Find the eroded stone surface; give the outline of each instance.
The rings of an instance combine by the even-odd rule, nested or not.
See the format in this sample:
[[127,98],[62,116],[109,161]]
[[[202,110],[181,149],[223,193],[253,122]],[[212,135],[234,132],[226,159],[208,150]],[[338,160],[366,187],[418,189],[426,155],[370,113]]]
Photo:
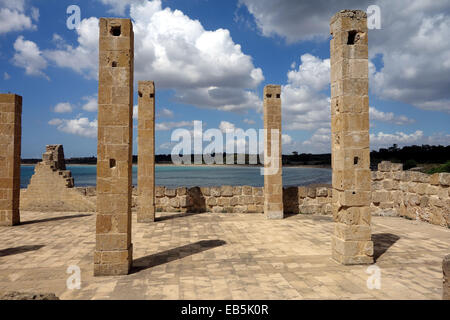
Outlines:
[[0,187],[0,225],[14,226],[20,223],[19,203],[20,201],[20,173],[21,151],[21,128],[22,106],[22,97],[14,94],[0,94]]
[[97,195],[96,233],[96,246],[94,256],[94,275],[115,275],[128,274],[132,261],[131,221],[132,151],[133,77],[134,55],[134,37],[131,19],[101,18],[99,22],[99,81],[98,106]]
[[370,237],[370,213],[369,208],[371,201],[371,184],[369,134],[368,70],[367,29],[366,15],[363,11],[353,10],[345,10],[339,12],[331,19],[330,26],[332,37],[330,44],[331,80],[331,121],[332,137],[333,201],[332,209],[336,226],[332,241],[332,257],[337,261],[344,264],[368,264],[373,262],[373,244]]
[[34,173],[27,188],[21,192],[21,197],[20,206],[21,210],[64,212],[72,211],[79,212],[91,212],[95,211],[95,202],[84,196],[74,188],[74,180],[70,170],[66,170],[63,145],[47,145],[45,153],[42,156],[42,161],[36,164]]
[[265,172],[264,179],[264,213],[268,219],[282,219],[284,215],[283,212],[283,196],[282,173],[282,148],[281,107],[281,87],[278,85],[267,85],[264,89],[264,101],[263,103],[265,136],[264,141],[264,168]]
[[138,84],[138,169],[138,199],[137,222],[153,222],[155,218],[155,85],[153,81],[139,81]]

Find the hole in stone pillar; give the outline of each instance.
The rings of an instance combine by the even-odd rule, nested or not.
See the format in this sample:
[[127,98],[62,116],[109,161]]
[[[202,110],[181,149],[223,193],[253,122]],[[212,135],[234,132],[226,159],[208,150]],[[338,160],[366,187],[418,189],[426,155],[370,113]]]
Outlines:
[[154,93],[150,93],[150,98],[154,98]]
[[276,94],[276,98],[280,98],[280,94]]
[[116,160],[114,159],[109,159],[109,162],[110,168],[115,168],[116,166]]
[[359,158],[358,157],[354,157],[354,165],[357,165],[359,160]]
[[143,96],[142,92],[139,91],[138,93],[139,97],[142,97]]
[[354,195],[357,193],[354,191],[351,193]]
[[271,98],[272,96],[272,94],[266,94],[266,98]]
[[357,32],[357,31],[352,30],[354,31],[349,31],[348,34],[348,40],[347,44],[350,45],[354,45],[355,43]]
[[120,36],[121,34],[121,26],[112,26],[110,30],[111,35],[116,36]]
[[117,62],[115,61],[112,62],[112,67],[117,67]]

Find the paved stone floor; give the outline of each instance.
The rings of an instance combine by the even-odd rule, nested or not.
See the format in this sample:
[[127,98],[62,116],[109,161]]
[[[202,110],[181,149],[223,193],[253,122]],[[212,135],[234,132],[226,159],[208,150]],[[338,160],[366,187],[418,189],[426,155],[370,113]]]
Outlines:
[[[0,291],[53,292],[62,299],[440,299],[442,287],[442,259],[450,250],[450,230],[420,222],[390,217],[374,217],[373,237],[375,245],[376,263],[381,272],[381,290],[367,289],[367,266],[342,266],[330,259],[330,239],[332,224],[331,217],[295,215],[282,220],[266,220],[262,214],[215,214],[209,213],[192,215],[160,214],[155,224],[137,224],[133,213],[134,270],[129,276],[93,278],[93,257],[95,233],[95,215],[90,213],[46,213],[22,212],[23,225],[12,227],[0,227]],[[69,275],[67,269],[72,264],[81,268],[81,290],[68,290],[66,284]]]

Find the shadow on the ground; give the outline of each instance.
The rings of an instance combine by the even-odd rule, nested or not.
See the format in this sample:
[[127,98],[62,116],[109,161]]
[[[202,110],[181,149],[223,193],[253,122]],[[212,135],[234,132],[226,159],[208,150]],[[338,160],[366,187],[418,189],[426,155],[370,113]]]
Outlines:
[[204,213],[205,212],[187,212],[185,213],[179,213],[167,215],[156,217],[155,220],[156,222],[161,221],[163,221],[177,218],[189,216],[196,215]]
[[378,258],[382,255],[393,245],[400,239],[400,237],[394,234],[388,233],[379,233],[377,234],[372,234],[372,239],[374,247],[374,262],[377,262]]
[[19,224],[24,225],[30,224],[47,222],[52,221],[66,220],[68,219],[85,217],[93,215],[91,214],[78,214],[76,215],[72,215],[56,217],[41,219],[36,220],[24,221]]
[[6,256],[23,253],[31,251],[35,251],[40,249],[41,248],[45,246],[43,245],[26,245],[22,246],[16,247],[0,250],[0,257]]
[[197,242],[186,245],[154,254],[139,258],[133,261],[133,267],[130,273],[134,273],[150,268],[176,260],[208,250],[214,248],[227,244],[222,240],[203,240]]

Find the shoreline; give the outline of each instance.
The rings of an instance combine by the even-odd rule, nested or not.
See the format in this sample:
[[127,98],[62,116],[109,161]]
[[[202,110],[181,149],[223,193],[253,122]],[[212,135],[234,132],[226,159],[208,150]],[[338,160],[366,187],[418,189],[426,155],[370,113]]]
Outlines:
[[[164,167],[206,167],[210,168],[217,167],[243,167],[247,168],[250,167],[261,168],[264,166],[260,165],[236,164],[180,164],[178,165],[166,163],[162,163],[160,164],[155,164],[155,166]],[[294,165],[289,164],[281,166],[284,168],[306,168],[327,169],[331,169],[331,166],[325,165]],[[97,165],[95,164],[71,163],[70,164],[66,164],[66,166],[84,166],[88,167]],[[21,166],[35,166],[35,164],[21,164]],[[137,164],[132,164],[133,166],[137,166]]]

